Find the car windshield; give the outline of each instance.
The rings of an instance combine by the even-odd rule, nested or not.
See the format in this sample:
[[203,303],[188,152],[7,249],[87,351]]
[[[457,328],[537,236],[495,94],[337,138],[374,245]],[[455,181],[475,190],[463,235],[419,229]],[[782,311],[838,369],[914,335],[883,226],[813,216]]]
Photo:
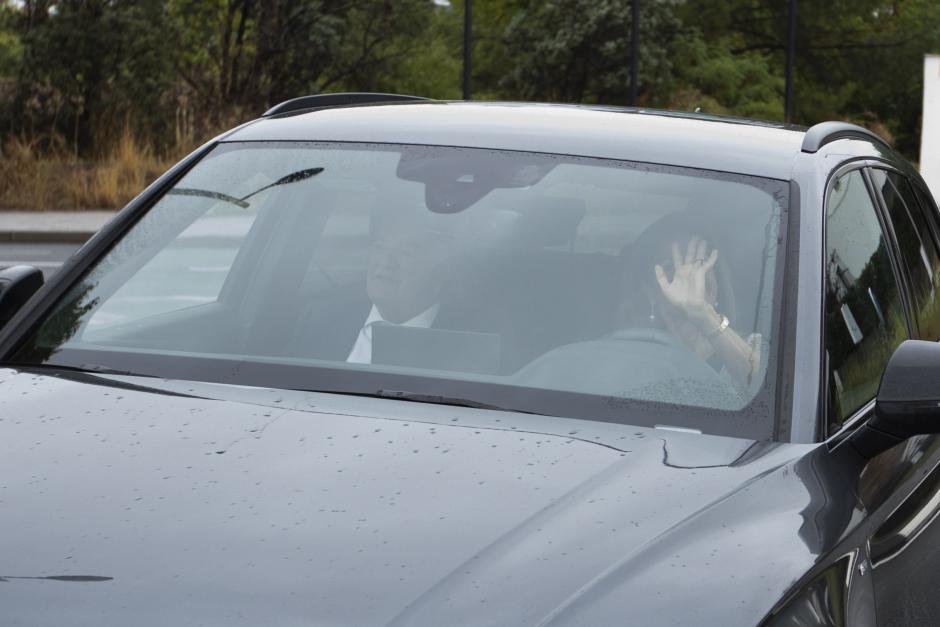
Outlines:
[[307,142],[233,142],[220,144],[163,194],[124,236],[62,297],[15,355],[16,364],[44,364],[172,378],[433,401],[764,439],[774,438],[787,183],[745,175],[587,157],[434,146]]

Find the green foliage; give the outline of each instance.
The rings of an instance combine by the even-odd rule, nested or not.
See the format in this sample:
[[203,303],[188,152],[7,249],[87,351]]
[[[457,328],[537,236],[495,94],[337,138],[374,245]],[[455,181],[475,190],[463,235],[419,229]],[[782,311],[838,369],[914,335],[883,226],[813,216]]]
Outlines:
[[[522,3],[504,32],[504,42],[512,62],[500,85],[524,99],[569,102],[600,102],[612,104],[627,102],[629,88],[629,39],[632,17],[629,0],[534,0]],[[672,72],[673,64],[666,47],[680,25],[672,12],[673,2],[660,1],[644,2],[640,20],[641,39],[639,49],[640,81],[646,93]]]
[[33,133],[48,133],[50,138],[60,132],[76,148],[90,144],[92,128],[97,128],[101,137],[113,138],[125,122],[133,122],[144,134],[159,132],[162,116],[156,96],[171,86],[174,76],[166,61],[171,51],[162,3],[158,0],[138,0],[134,2],[99,0],[69,0],[55,3],[54,7],[37,3],[22,35],[23,55],[16,104],[25,129]]
[[[422,21],[423,32],[415,33],[412,39],[400,36],[388,49],[389,59],[380,72],[374,71],[369,84],[377,91],[410,94],[441,99],[459,99],[462,95],[462,41],[457,36],[462,30],[461,13],[453,9],[438,8],[429,10],[423,2],[414,7],[414,15]],[[347,80],[343,85],[352,91],[361,89],[361,83]]]
[[328,6],[317,0],[168,0],[168,11],[173,27],[179,38],[179,45],[173,60],[183,83],[180,96],[203,110],[208,124],[224,124],[233,111],[259,113],[274,100],[282,100],[310,90],[317,79],[336,62],[347,22],[346,7]]
[[18,73],[13,108],[22,133],[43,139],[47,146],[56,147],[66,142],[75,151],[92,143],[92,128],[96,129],[95,138],[104,144],[115,137],[125,123],[133,124],[142,135],[158,135],[163,129],[163,116],[156,97],[171,86],[174,76],[166,62],[170,49],[166,36],[162,3],[157,1],[111,2],[104,0],[72,0],[54,3],[44,2],[27,3],[21,21],[22,60]]
[[775,73],[769,56],[763,53],[751,51],[736,55],[730,52],[731,45],[727,39],[720,39],[710,45],[699,32],[679,38],[674,48],[674,57],[685,61],[676,67],[676,79],[666,104],[669,108],[691,110],[699,107],[708,113],[720,113],[778,121],[784,117],[783,104],[780,96],[784,89],[784,78]]
[[[919,142],[919,122],[923,86],[922,71],[924,53],[940,52],[940,4],[935,0],[828,0],[824,2],[798,2],[797,20],[795,82],[795,122],[807,125],[830,119],[847,119],[864,124],[895,141],[896,146],[909,157],[917,155]],[[699,29],[707,42],[725,40],[729,54],[740,58],[752,53],[760,53],[766,58],[773,74],[783,77],[787,36],[787,4],[779,0],[687,0],[677,11],[684,23]]]
[[[188,147],[217,130],[252,117],[276,102],[303,94],[347,90],[394,91],[441,98],[461,97],[464,0],[451,0],[451,7],[437,7],[429,0],[0,0],[0,137],[15,134],[50,148],[63,147],[90,156],[104,152],[127,127],[142,141],[162,152]],[[909,157],[918,154],[923,53],[940,51],[940,2],[934,0],[833,0],[825,2],[799,2],[795,83],[795,122],[809,124],[828,119],[851,119],[890,136]],[[787,32],[786,2],[779,0],[642,0],[640,4],[639,79],[640,105],[722,113],[777,120],[783,119],[784,73]],[[473,0],[473,98],[624,104],[629,100],[631,0]]]
[[15,77],[21,66],[23,48],[20,35],[16,28],[16,11],[10,0],[0,0],[0,81],[8,80]]
[[[429,31],[433,10],[425,0],[414,0],[376,1],[359,3],[350,14],[349,29],[346,46],[342,49],[341,66],[331,74],[330,79],[334,82],[342,81],[367,87],[395,76],[401,63],[410,57],[423,54],[427,48],[425,38],[432,36]],[[323,91],[329,87],[329,83],[322,83],[320,87]]]
[[175,57],[175,67],[183,81],[182,98],[203,110],[202,123],[210,127],[231,124],[234,118],[253,117],[273,104],[299,95],[346,89],[369,91],[395,82],[399,65],[414,55],[431,26],[432,17],[424,0],[354,0],[343,2],[316,0],[168,0],[169,16],[181,41]]

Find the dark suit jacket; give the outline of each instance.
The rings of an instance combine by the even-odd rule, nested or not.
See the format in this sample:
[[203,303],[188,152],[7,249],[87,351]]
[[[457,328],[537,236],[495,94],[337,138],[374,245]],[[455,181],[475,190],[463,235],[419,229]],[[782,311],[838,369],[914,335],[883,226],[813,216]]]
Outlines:
[[[289,355],[337,361],[345,361],[353,347],[363,324],[369,315],[372,305],[362,285],[351,287],[336,288],[323,294],[322,300],[310,304],[308,311],[300,317],[298,326],[285,353]],[[506,327],[486,321],[485,316],[467,314],[474,312],[474,308],[461,307],[458,303],[443,301],[431,328],[442,329],[494,332],[504,335]]]
[[300,316],[298,326],[286,351],[290,355],[316,358],[344,362],[352,348],[371,307],[369,300],[361,285],[353,288],[337,288],[322,294],[322,300],[310,303],[306,312]]

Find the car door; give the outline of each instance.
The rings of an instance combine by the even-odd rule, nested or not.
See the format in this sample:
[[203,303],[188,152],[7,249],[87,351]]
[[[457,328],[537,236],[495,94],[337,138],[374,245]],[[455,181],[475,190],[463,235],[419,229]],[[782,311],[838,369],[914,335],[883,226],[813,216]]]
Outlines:
[[[827,370],[826,430],[830,436],[853,428],[871,417],[881,375],[894,349],[907,337],[932,338],[936,324],[934,309],[940,257],[936,236],[910,184],[900,172],[886,167],[851,167],[838,173],[831,183],[826,206],[826,280],[824,341]],[[940,440],[935,436],[916,436],[866,462],[858,478],[858,495],[867,515],[868,557],[859,561],[859,576],[871,572],[879,625],[940,625],[940,598],[935,594],[940,577],[940,523],[934,523],[940,504]]]
[[[892,196],[899,182],[863,166],[850,166],[837,173],[830,184],[826,206],[825,314],[824,341],[827,377],[826,431],[830,436],[850,430],[871,418],[882,373],[895,348],[904,340],[919,335],[921,303],[931,303],[929,273],[924,258],[931,260],[929,251],[920,252],[920,241],[906,204]],[[940,602],[935,593],[940,568],[940,553],[933,552],[940,526],[933,524],[940,478],[935,470],[940,459],[936,436],[917,436],[865,462],[858,479],[858,495],[866,513],[867,545],[856,567],[859,578],[870,574],[876,599],[878,625],[940,625]]]
[[[919,435],[869,461],[860,483],[861,493],[872,513],[872,530],[869,543],[879,625],[940,625],[940,599],[936,593],[940,584],[940,521],[936,521],[940,508],[940,437]],[[940,257],[934,214],[918,198],[913,185],[900,171],[886,168],[869,168],[868,174],[889,235],[889,246],[895,250],[895,263],[906,286],[905,294],[913,335],[921,339],[938,340],[940,336]]]

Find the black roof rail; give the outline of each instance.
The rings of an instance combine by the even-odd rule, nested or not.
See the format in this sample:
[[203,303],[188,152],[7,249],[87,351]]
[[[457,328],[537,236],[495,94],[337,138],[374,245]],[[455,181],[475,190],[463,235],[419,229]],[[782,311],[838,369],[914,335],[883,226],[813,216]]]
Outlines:
[[809,153],[815,153],[826,144],[843,138],[857,138],[876,142],[890,148],[887,142],[872,131],[857,125],[845,122],[829,121],[816,124],[808,129],[805,134],[801,148],[802,152]]
[[413,101],[430,100],[422,97],[397,94],[381,93],[352,92],[348,93],[335,93],[304,96],[288,100],[276,105],[264,113],[262,117],[268,117],[278,114],[312,108],[331,107],[362,104],[403,101]]

